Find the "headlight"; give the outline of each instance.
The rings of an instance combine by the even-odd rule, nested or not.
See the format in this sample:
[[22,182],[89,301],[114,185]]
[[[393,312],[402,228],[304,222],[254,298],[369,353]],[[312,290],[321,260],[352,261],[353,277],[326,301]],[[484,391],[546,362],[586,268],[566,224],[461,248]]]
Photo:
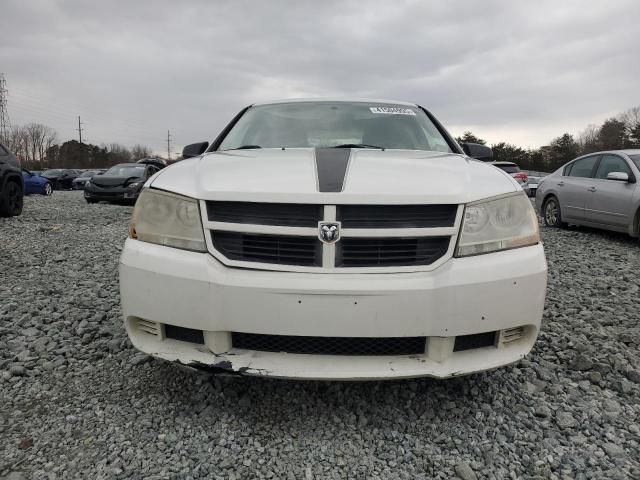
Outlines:
[[193,199],[170,193],[147,188],[142,191],[136,203],[129,227],[129,233],[130,237],[141,241],[188,250],[204,252],[206,249],[198,202]]
[[530,202],[523,191],[518,193],[471,203],[466,205],[459,239],[456,251],[458,257],[487,253],[538,244],[540,240],[539,236],[538,219]]
[[144,183],[142,182],[135,182],[128,185],[127,184],[127,188],[134,189],[139,187]]

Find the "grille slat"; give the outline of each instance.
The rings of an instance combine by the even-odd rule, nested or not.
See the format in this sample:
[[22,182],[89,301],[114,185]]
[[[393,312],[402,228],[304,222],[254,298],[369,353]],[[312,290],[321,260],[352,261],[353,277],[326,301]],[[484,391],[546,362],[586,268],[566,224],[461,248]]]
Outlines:
[[345,267],[399,266],[418,265],[430,265],[445,254],[449,245],[450,237],[420,237],[416,238],[381,238],[353,239],[345,238],[337,244],[337,251],[336,266]]
[[337,218],[341,221],[343,228],[426,228],[449,227],[454,226],[458,205],[442,204],[432,205],[342,205],[337,207]]
[[331,355],[349,356],[384,355],[415,355],[424,354],[426,337],[317,337],[303,336],[269,335],[232,332],[232,344],[234,348],[258,351],[281,353]]
[[246,224],[304,227],[315,227],[322,218],[323,206],[310,204],[287,204],[242,202],[208,201],[207,206],[208,220],[213,221]]
[[321,249],[319,240],[314,237],[296,237],[280,235],[254,234],[220,231],[212,232],[212,240],[215,248],[228,258],[232,260],[277,264],[282,264],[306,266],[321,266]]

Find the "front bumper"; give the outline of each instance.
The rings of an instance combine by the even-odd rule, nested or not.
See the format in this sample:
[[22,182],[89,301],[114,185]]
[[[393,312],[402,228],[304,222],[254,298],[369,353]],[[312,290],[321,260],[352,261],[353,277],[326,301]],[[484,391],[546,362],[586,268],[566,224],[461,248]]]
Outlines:
[[125,187],[103,188],[93,185],[92,186],[84,188],[84,197],[87,199],[99,201],[111,201],[115,202],[120,201],[135,201],[138,197],[140,193],[140,189],[131,190]]
[[[353,380],[421,377],[447,377],[487,370],[517,361],[529,352],[537,338],[544,304],[546,285],[546,262],[541,245],[467,258],[454,258],[431,272],[383,274],[317,274],[265,271],[225,267],[209,254],[189,252],[127,239],[120,259],[120,287],[125,326],[135,347],[156,357],[217,371],[288,378]],[[232,348],[230,331],[270,335],[333,337],[426,337],[426,349],[423,355],[358,356],[276,353]],[[499,332],[521,326],[523,334],[517,341],[453,352],[454,337],[489,332]],[[204,331],[205,345],[149,334],[148,328],[140,328],[140,321],[145,325],[170,325]]]

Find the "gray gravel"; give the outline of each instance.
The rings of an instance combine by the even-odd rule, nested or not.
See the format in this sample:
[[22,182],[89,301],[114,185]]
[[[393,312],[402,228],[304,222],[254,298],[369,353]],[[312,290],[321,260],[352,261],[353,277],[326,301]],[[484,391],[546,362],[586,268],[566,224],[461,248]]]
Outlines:
[[504,478],[609,479],[640,478],[640,275],[640,242],[615,234],[582,229],[542,231],[550,267],[548,298],[542,333],[533,353],[518,364],[492,372],[445,381],[425,380],[358,383],[297,382],[233,377],[212,377],[141,356],[129,344],[121,324],[117,280],[118,259],[131,207],[85,204],[80,192],[55,192],[52,198],[28,197],[22,217],[0,220],[0,479],[81,479],[303,478],[500,479]]

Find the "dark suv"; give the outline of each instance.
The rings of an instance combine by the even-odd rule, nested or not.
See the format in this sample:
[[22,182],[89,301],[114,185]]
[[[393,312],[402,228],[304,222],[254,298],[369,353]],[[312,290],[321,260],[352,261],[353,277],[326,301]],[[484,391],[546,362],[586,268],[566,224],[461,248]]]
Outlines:
[[4,217],[20,215],[23,208],[24,186],[19,163],[17,159],[4,145],[0,144],[0,216]]

